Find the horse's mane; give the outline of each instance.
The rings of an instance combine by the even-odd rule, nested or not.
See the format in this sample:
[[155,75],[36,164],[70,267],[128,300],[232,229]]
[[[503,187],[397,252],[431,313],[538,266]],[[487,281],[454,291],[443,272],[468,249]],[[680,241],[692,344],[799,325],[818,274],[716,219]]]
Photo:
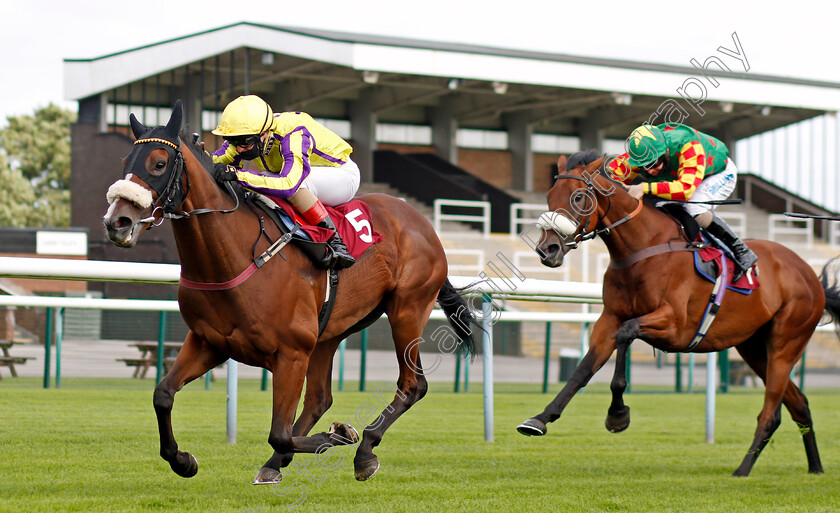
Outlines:
[[610,156],[595,149],[589,149],[571,154],[567,159],[566,169],[574,169],[578,167],[585,166],[597,160],[602,157],[607,157],[602,165],[598,169],[599,173],[606,178],[612,181],[615,181],[613,177],[606,171],[606,164],[610,161]]
[[[209,175],[213,177],[214,167],[214,163],[210,154],[205,149],[200,146],[200,139],[195,134],[191,133],[186,129],[182,129],[179,134],[182,146],[188,148]],[[237,183],[233,182],[227,182],[232,186],[232,190],[238,195],[240,201],[248,201],[255,195],[249,194],[247,190]],[[226,187],[221,188],[230,195],[230,189]]]
[[182,145],[190,149],[190,150],[196,158],[202,165],[208,173],[212,175],[213,165],[212,157],[199,145],[199,138],[192,133],[189,133],[187,129],[184,129],[180,131],[179,135]]

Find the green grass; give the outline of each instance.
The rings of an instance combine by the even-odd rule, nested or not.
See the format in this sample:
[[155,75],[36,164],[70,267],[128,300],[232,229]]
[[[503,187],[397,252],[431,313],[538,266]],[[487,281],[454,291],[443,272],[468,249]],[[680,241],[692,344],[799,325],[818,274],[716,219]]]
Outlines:
[[[840,509],[840,390],[808,390],[826,475],[809,475],[801,440],[789,414],[747,479],[729,477],[749,448],[764,390],[739,388],[718,397],[716,444],[704,444],[704,394],[636,393],[625,396],[633,415],[631,427],[622,434],[610,434],[602,427],[610,397],[606,385],[595,385],[573,399],[562,418],[549,426],[548,436],[530,439],[514,432],[516,424],[541,411],[554,394],[539,394],[539,385],[496,385],[495,442],[483,442],[482,393],[474,383],[469,394],[451,394],[451,385],[434,384],[429,394],[389,430],[377,452],[382,467],[370,481],[361,483],[353,479],[353,447],[338,448],[330,462],[338,467],[327,471],[310,455],[299,455],[294,462],[309,466],[291,469],[277,488],[250,485],[253,475],[272,452],[266,442],[270,417],[270,393],[259,391],[258,380],[242,380],[239,392],[238,443],[225,443],[225,380],[219,380],[206,392],[202,383],[192,384],[176,396],[173,426],[181,448],[195,454],[201,466],[196,478],[178,478],[159,457],[151,380],[65,379],[62,389],[43,390],[36,378],[3,379],[0,386],[0,512],[80,511],[283,512],[298,499],[297,511],[396,512],[500,511],[637,512],[834,512]],[[376,403],[376,383],[368,383],[369,392],[336,392],[334,405],[317,428],[336,420],[353,419],[359,406]]]

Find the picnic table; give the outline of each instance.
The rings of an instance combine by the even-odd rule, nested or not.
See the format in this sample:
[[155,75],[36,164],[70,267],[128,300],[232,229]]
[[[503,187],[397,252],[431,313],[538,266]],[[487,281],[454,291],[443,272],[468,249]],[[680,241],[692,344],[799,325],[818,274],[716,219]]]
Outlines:
[[[116,360],[125,362],[128,367],[135,367],[133,378],[145,378],[149,368],[157,366],[157,360],[158,342],[139,342],[130,344],[130,346],[135,347],[141,352],[140,356],[136,358],[120,358]],[[170,368],[182,346],[181,342],[165,342],[163,358],[164,369],[166,372]]]
[[[29,357],[11,356],[9,350],[16,342],[11,340],[0,340],[0,349],[2,349],[2,356],[0,356],[0,367],[4,366],[9,368],[12,377],[17,377],[17,373],[15,367],[16,364],[24,364],[29,360],[34,359],[34,357]],[[0,375],[0,380],[2,380],[2,375]]]

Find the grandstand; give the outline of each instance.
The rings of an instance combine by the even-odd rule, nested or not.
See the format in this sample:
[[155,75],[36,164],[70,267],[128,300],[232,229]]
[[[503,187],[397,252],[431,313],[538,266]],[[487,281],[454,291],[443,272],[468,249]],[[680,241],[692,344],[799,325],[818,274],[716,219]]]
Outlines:
[[[668,119],[685,111],[685,122],[726,142],[742,171],[737,194],[746,204],[720,209],[748,237],[778,239],[793,247],[816,267],[839,252],[840,229],[822,221],[810,224],[772,217],[787,210],[816,214],[833,213],[840,197],[836,183],[840,162],[835,150],[839,133],[840,83],[763,75],[753,70],[727,71],[715,63],[729,58],[719,52],[704,62],[702,68],[617,60],[284,27],[242,22],[107,55],[65,60],[65,99],[79,101],[78,123],[72,127],[72,224],[90,230],[88,259],[176,263],[177,252],[169,229],[151,231],[130,254],[100,240],[104,190],[120,176],[119,162],[132,148],[127,126],[129,111],[149,127],[166,118],[176,98],[184,101],[187,126],[200,134],[212,152],[221,142],[209,133],[226,103],[241,94],[259,94],[277,110],[305,110],[354,145],[353,157],[362,171],[362,193],[377,191],[405,198],[438,225],[454,274],[477,276],[500,252],[528,277],[596,282],[608,262],[602,243],[595,239],[571,254],[561,269],[543,269],[524,240],[510,233],[510,217],[537,217],[539,207],[511,210],[511,204],[544,205],[558,155],[590,147],[618,153],[624,137],[641,122]],[[91,289],[105,297],[174,298],[173,287],[94,284]],[[534,322],[511,334],[519,340],[507,348],[528,356],[541,355],[546,327]],[[579,344],[580,326],[552,326],[553,351]],[[717,79],[722,80],[701,99],[677,95],[679,84]],[[820,355],[812,348],[813,365],[830,363],[840,369],[840,358]],[[806,123],[808,137],[790,128]],[[509,308],[530,309],[533,303],[508,304]],[[464,221],[477,213],[488,220]],[[539,308],[582,308],[541,304]],[[840,347],[835,338],[826,347]],[[647,357],[651,351],[638,344]]]

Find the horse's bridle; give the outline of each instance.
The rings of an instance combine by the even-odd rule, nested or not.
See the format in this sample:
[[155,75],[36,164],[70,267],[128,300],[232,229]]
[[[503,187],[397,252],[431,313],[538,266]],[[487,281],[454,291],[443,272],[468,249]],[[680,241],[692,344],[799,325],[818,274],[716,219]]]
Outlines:
[[[641,198],[636,209],[618,221],[600,229],[594,228],[587,232],[591,214],[585,214],[584,211],[588,209],[589,196],[598,193],[602,193],[596,186],[594,182],[588,178],[576,175],[566,174],[562,175],[556,175],[554,179],[574,179],[582,181],[587,185],[587,202],[584,209],[577,209],[579,213],[574,225],[579,226],[582,218],[586,215],[586,220],[582,227],[571,242],[564,243],[564,245],[572,249],[576,249],[580,243],[593,239],[602,234],[609,235],[612,229],[628,221],[637,215],[641,211],[643,204]],[[595,226],[599,225],[608,214],[611,208],[611,202],[610,195],[607,194],[608,205],[603,215],[599,216]],[[570,196],[570,205],[572,204]]]
[[[144,180],[159,196],[153,205],[151,215],[138,221],[142,223],[149,223],[149,228],[162,224],[165,219],[179,219],[201,214],[214,212],[226,214],[231,213],[238,209],[240,204],[239,198],[228,181],[223,183],[235,200],[235,206],[231,209],[221,209],[199,208],[187,212],[180,210],[190,191],[189,181],[182,187],[185,165],[180,145],[161,138],[145,138],[136,140],[133,144],[160,144],[170,155],[168,178],[166,184],[163,188],[153,185],[157,180],[144,170],[142,174],[134,173]],[[155,222],[156,214],[160,210],[161,216],[159,221]]]

